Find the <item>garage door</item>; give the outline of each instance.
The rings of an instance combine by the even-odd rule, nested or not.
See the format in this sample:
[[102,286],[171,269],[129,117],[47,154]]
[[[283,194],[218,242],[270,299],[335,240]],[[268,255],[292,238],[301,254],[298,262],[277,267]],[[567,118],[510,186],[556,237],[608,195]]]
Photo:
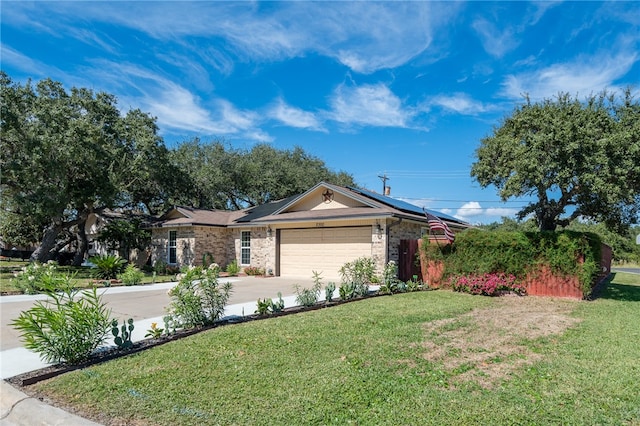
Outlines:
[[280,234],[280,275],[289,277],[312,278],[313,271],[322,272],[322,277],[325,284],[329,281],[339,281],[340,277],[339,270],[345,263],[364,256],[371,257],[372,249],[371,227],[347,227],[343,228],[322,228],[282,230]]

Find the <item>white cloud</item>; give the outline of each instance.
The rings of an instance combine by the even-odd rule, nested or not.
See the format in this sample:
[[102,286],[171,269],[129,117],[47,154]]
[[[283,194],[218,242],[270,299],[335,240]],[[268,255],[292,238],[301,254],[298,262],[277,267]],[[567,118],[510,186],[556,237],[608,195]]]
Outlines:
[[489,216],[502,217],[509,217],[514,216],[518,213],[519,209],[509,208],[487,208],[485,212],[485,215]]
[[481,222],[494,221],[503,217],[513,217],[518,211],[518,209],[502,207],[494,207],[484,208],[478,201],[469,201],[464,204],[454,212],[449,209],[446,213],[464,221],[471,223],[472,222]]
[[272,118],[288,126],[312,130],[324,130],[316,115],[310,112],[288,105],[280,98],[273,107],[271,107],[267,114]]
[[[20,17],[22,24],[55,34],[67,33],[73,35],[74,23],[68,17],[125,26],[162,40],[171,40],[182,44],[191,37],[216,37],[225,39],[228,51],[242,60],[276,61],[301,56],[313,52],[333,58],[357,72],[367,73],[399,66],[424,52],[430,45],[434,34],[446,25],[463,6],[457,3],[419,2],[392,3],[376,2],[283,2],[270,4],[250,2],[134,2],[99,3],[74,2],[63,5],[52,3],[38,3],[38,8],[24,6],[14,7],[13,16],[28,15],[35,18]],[[226,57],[210,51],[211,58],[225,68],[230,64]],[[93,39],[85,34],[74,34],[80,39],[95,44],[98,40],[97,36]]]
[[54,67],[49,66],[39,61],[33,60],[33,59],[10,47],[3,43],[0,46],[0,55],[3,65],[10,65],[30,75],[35,76],[50,77],[54,78],[62,74],[60,70]]
[[483,214],[483,209],[478,201],[471,201],[464,204],[459,208],[455,212],[454,216],[468,221],[468,217],[478,216]]
[[381,127],[408,127],[412,114],[403,107],[402,102],[388,87],[382,84],[351,87],[344,85],[339,86],[334,92],[330,100],[332,110],[330,115],[333,120],[344,124],[367,125]]
[[638,60],[638,52],[631,51],[621,52],[614,56],[607,53],[590,57],[579,58],[572,62],[554,64],[536,71],[507,76],[503,84],[502,94],[511,99],[521,99],[523,94],[527,93],[533,101],[555,96],[560,92],[567,92],[573,95],[577,93],[586,96],[590,94],[599,92],[606,88],[615,89],[614,85],[616,80],[624,76]]
[[440,95],[432,98],[429,104],[441,107],[446,110],[452,111],[460,114],[469,115],[473,115],[485,112],[490,109],[480,102],[473,99],[468,95],[463,93],[456,93],[452,95]]
[[90,77],[96,77],[102,81],[113,82],[113,93],[129,93],[125,96],[120,96],[121,105],[133,105],[157,117],[158,125],[169,132],[184,131],[195,132],[219,136],[241,136],[263,142],[273,139],[259,128],[260,118],[257,113],[236,108],[231,102],[221,98],[215,98],[204,106],[202,100],[187,89],[167,78],[136,65],[99,61],[95,67],[86,71]]
[[479,35],[483,46],[486,52],[497,58],[501,58],[508,52],[516,48],[520,44],[514,33],[514,29],[510,27],[498,28],[498,26],[481,17],[472,23],[472,27]]

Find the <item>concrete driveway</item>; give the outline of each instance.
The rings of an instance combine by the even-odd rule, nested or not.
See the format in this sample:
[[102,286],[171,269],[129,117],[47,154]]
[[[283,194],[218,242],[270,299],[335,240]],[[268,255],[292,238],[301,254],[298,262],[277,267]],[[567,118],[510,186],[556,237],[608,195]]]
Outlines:
[[636,274],[640,274],[640,268],[631,268],[619,267],[621,268],[616,267],[612,267],[612,272],[623,272]]
[[[177,283],[162,283],[162,284],[126,287],[99,288],[98,292],[103,295],[103,300],[112,311],[112,317],[122,321],[130,318],[134,318],[134,326],[139,320],[161,317],[166,315],[166,308],[169,303],[168,290]],[[283,296],[295,295],[294,286],[298,284],[304,287],[309,287],[313,284],[311,279],[296,279],[276,277],[263,278],[253,277],[231,277],[220,280],[232,282],[233,286],[232,295],[228,305],[233,305],[256,302],[258,298],[277,298],[277,293],[281,292]],[[19,316],[21,312],[30,308],[36,301],[46,299],[41,295],[0,296],[0,352],[21,346],[18,332],[9,325],[11,321]],[[254,312],[250,307],[246,309],[246,315]]]

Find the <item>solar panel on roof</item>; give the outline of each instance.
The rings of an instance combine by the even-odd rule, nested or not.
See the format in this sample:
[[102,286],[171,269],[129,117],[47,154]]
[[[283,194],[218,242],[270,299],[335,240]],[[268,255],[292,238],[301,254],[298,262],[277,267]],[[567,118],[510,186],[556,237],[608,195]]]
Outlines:
[[[424,215],[423,209],[418,206],[412,204],[401,200],[396,199],[373,192],[367,190],[351,187],[346,187],[349,189],[360,194],[397,209],[407,212],[420,215]],[[458,219],[434,210],[424,209],[429,213],[440,218],[461,223],[463,222]]]

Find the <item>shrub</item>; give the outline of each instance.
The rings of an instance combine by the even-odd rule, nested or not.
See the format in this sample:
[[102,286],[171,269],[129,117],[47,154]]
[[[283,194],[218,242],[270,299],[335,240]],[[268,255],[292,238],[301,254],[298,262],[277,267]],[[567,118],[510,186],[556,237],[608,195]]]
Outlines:
[[266,299],[258,299],[257,302],[257,308],[255,312],[256,314],[261,315],[266,315],[271,313],[271,308],[273,303],[272,299],[268,298],[264,298]]
[[119,273],[123,270],[126,264],[126,260],[117,255],[101,255],[95,256],[88,260],[95,265],[96,269],[95,274],[96,278],[103,279],[115,279]]
[[215,263],[215,261],[213,255],[209,252],[205,252],[202,256],[202,264],[203,268],[207,268],[210,264]]
[[39,354],[44,361],[50,363],[64,362],[72,364],[78,363],[88,358],[92,352],[104,343],[111,326],[110,315],[96,289],[86,290],[78,295],[78,291],[72,288],[71,278],[67,275],[61,292],[53,288],[43,289],[48,297],[48,301],[37,301],[32,308],[23,312],[10,324],[21,333],[26,348]]
[[449,277],[501,273],[514,276],[519,279],[524,278],[527,273],[541,265],[549,265],[555,274],[577,276],[580,281],[584,296],[588,295],[593,281],[599,272],[600,252],[600,238],[594,234],[569,231],[540,232],[487,231],[475,229],[470,229],[456,235],[456,241],[452,246],[436,247],[425,239],[421,249],[424,256],[430,260],[443,261],[445,266],[445,276]]
[[173,330],[177,327],[188,328],[212,324],[224,314],[224,309],[230,297],[232,286],[230,282],[220,283],[218,279],[218,267],[204,269],[197,267],[192,267],[185,272],[177,285],[169,291],[171,302],[168,310],[173,324]]
[[328,303],[332,301],[334,292],[336,288],[336,286],[334,282],[329,282],[325,288],[325,301]]
[[133,265],[129,264],[126,268],[124,272],[118,275],[118,279],[120,279],[124,284],[128,286],[141,284],[144,276],[144,273]]
[[228,264],[226,268],[226,272],[231,276],[237,276],[240,271],[240,268],[238,264],[236,259],[235,259],[230,263]]
[[153,267],[154,271],[159,275],[164,275],[168,272],[166,272],[167,264],[164,260],[158,260],[154,263]]
[[524,287],[516,283],[516,277],[513,275],[509,275],[501,273],[494,273],[492,274],[471,275],[465,276],[458,276],[451,278],[451,286],[456,291],[479,295],[493,296],[500,291],[511,291],[521,295],[526,293]]
[[362,257],[350,262],[345,263],[340,269],[341,278],[344,283],[351,282],[357,285],[360,284],[368,284],[375,280],[375,265],[372,258]]
[[313,271],[313,275],[314,285],[310,288],[303,288],[298,285],[295,285],[296,298],[296,302],[300,305],[307,307],[313,306],[317,303],[319,299],[322,286],[321,281],[320,273]]
[[65,281],[63,276],[57,272],[57,262],[51,261],[44,264],[34,262],[27,264],[17,276],[13,280],[14,285],[25,294],[36,294],[47,288],[61,288]]
[[282,311],[283,310],[285,306],[285,302],[282,298],[282,293],[278,291],[277,296],[278,294],[278,300],[274,302],[272,300],[271,306],[271,310],[273,313],[277,313]]
[[406,286],[403,287],[399,286],[400,282],[397,277],[398,275],[398,269],[397,264],[393,261],[389,261],[385,267],[383,273],[383,280],[382,284],[380,288],[380,292],[384,294],[391,294],[401,292],[402,287],[406,292]]
[[265,274],[265,272],[264,268],[248,266],[243,269],[244,273],[250,276],[260,276]]

